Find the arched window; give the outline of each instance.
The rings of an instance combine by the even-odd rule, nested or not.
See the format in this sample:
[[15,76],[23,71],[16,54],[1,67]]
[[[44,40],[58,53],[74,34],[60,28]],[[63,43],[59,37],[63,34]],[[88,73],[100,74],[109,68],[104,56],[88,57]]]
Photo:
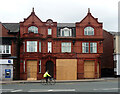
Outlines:
[[31,32],[38,33],[38,28],[35,26],[31,26],[28,28],[28,32]]
[[94,35],[94,28],[93,28],[89,26],[85,28],[84,31],[84,35]]

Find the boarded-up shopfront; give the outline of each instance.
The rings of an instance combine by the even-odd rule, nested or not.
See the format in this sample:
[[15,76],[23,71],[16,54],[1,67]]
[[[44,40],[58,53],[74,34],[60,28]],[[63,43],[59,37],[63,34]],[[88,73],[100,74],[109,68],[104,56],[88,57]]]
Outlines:
[[77,59],[57,59],[56,62],[56,79],[59,80],[77,80]]

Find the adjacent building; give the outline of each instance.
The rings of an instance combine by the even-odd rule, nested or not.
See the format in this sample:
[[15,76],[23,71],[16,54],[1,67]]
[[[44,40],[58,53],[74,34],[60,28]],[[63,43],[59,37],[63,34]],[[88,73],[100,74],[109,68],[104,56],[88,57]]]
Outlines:
[[120,76],[120,32],[111,32],[111,33],[114,37],[113,42],[114,40],[114,54],[113,52],[114,58],[114,70],[115,76]]
[[114,44],[113,39],[114,39],[113,35],[109,32],[108,32],[105,30],[103,30],[103,35],[104,39],[103,44],[103,52],[101,60],[102,61],[101,66],[101,77],[113,77],[114,75],[114,61],[113,56],[114,48]]
[[84,78],[97,78],[101,77],[101,56],[103,53],[103,40],[104,40],[103,36],[103,32],[102,23],[98,22],[98,19],[93,17],[89,9],[85,18],[79,22],[73,23],[59,23],[52,21],[54,20],[49,19],[45,22],[42,22],[36,15],[33,8],[33,10],[28,18],[24,19],[24,21],[20,23],[20,79],[29,80],[33,80],[42,79],[44,74],[46,70],[49,70],[49,72],[52,76],[58,80],[74,80]]
[[0,44],[0,71],[1,69],[0,74],[0,80],[8,80],[19,79],[19,65],[18,61],[19,63],[18,54],[19,50],[18,47],[18,43],[19,23],[0,23],[0,41],[1,39]]

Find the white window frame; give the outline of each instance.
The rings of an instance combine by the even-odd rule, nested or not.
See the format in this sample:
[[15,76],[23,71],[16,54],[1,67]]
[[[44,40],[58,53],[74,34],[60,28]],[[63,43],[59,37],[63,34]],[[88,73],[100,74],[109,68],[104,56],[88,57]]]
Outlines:
[[[89,53],[89,42],[82,42],[82,53],[83,53]],[[88,49],[88,52],[87,51]]]
[[90,26],[86,27],[84,29],[84,35],[94,35],[94,28]]
[[39,52],[41,52],[41,41],[39,41]]
[[[95,42],[91,42],[90,45],[90,53],[97,53],[97,43]],[[92,48],[92,52],[91,50]]]
[[52,50],[52,42],[48,42],[48,54],[50,52],[51,54]]
[[71,53],[71,42],[62,42],[61,45],[61,52],[64,53],[66,52]]
[[[27,41],[27,52],[37,52],[37,41]],[[31,51],[32,48],[33,51]]]
[[31,32],[38,33],[38,27],[34,26],[30,26],[29,28],[28,26],[28,32]]
[[39,73],[41,73],[41,59],[39,62]]
[[60,30],[60,36],[63,37],[71,37],[72,35],[72,29],[70,29],[66,27]]
[[52,29],[50,28],[48,28],[48,35],[52,35]]
[[[0,54],[11,54],[11,45],[0,45],[1,46],[0,50],[1,48],[1,53]],[[9,53],[7,53],[7,47],[9,47],[8,51],[9,49]]]

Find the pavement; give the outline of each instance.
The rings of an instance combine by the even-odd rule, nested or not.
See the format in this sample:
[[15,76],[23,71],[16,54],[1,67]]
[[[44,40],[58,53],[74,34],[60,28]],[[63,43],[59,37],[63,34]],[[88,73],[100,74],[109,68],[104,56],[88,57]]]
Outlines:
[[[113,80],[111,81],[116,80],[118,80],[118,78],[100,78],[98,79],[85,79],[71,80],[56,80],[57,83],[64,83],[77,82],[97,82],[104,81],[108,81]],[[41,83],[41,80],[14,80],[12,81],[0,81],[0,84],[8,84],[21,83]]]

